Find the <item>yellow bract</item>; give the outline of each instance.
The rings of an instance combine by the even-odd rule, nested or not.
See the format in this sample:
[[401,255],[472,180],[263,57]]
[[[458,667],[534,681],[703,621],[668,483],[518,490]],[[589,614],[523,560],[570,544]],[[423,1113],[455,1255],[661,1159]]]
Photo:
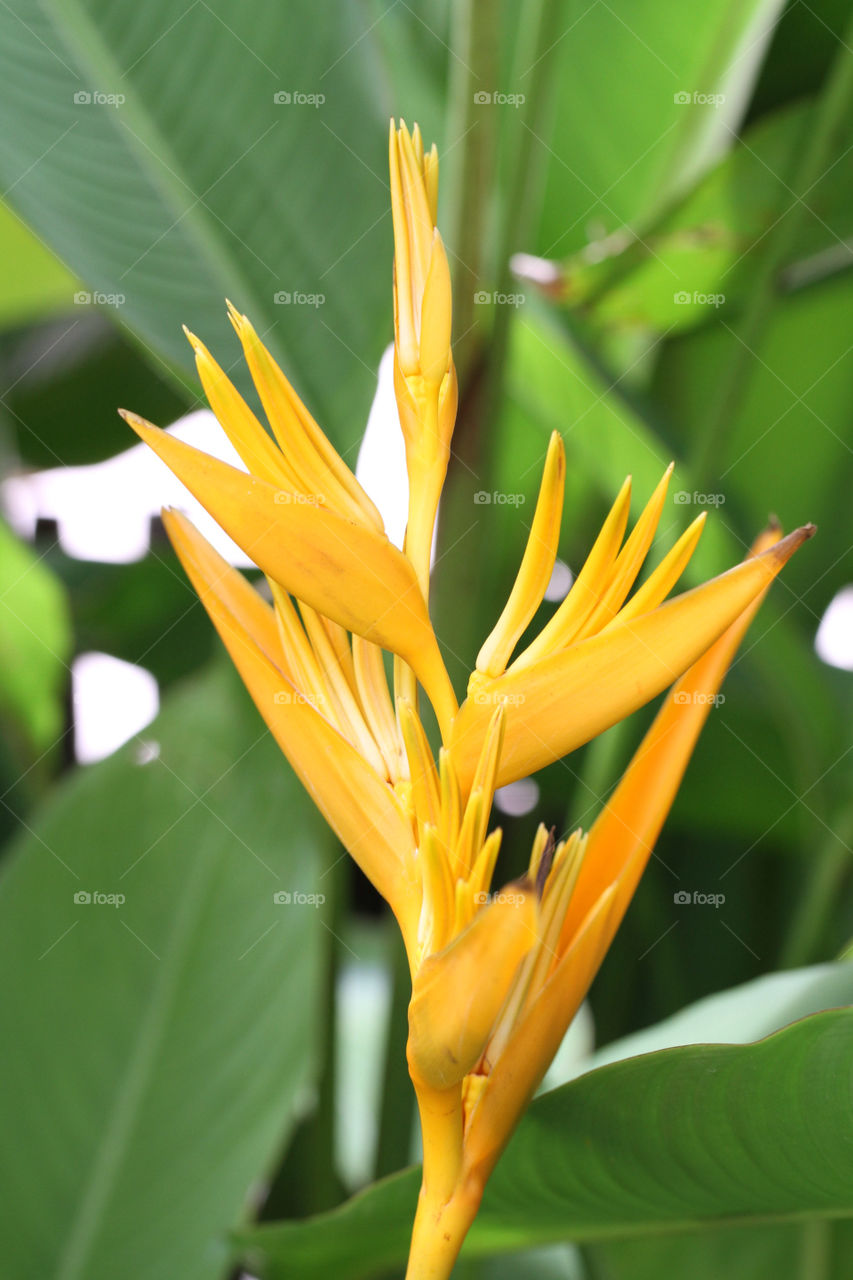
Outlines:
[[[658,527],[672,467],[667,470],[627,537],[632,485],[626,480],[569,594],[533,639],[512,656],[543,601],[559,547],[565,476],[564,444],[556,432],[550,440],[536,509],[515,584],[496,624],[481,648],[462,707],[456,701],[428,613],[430,551],[456,413],[457,385],[451,350],[451,288],[447,257],[437,228],[438,162],[435,148],[425,152],[419,131],[392,126],[389,149],[394,240],[395,387],[409,474],[409,520],[402,552],[388,541],[379,512],[321,430],[244,315],[228,307],[271,431],[259,421],[199,339],[188,333],[207,398],[248,472],[226,465],[128,413],[125,419],[174,471],[267,577],[269,601],[221,558],[182,515],[163,514],[173,545],[264,719],[329,824],[391,907],[403,933],[412,977],[408,1058],[421,1116],[425,1167],[409,1267],[410,1280],[447,1277],[492,1168],[577,1010],[626,909],[677,789],[713,697],[767,586],[812,529],[809,525],[785,538],[771,528],[740,566],[667,602],[698,541],[705,517],[695,520],[631,596]],[[491,887],[502,834],[488,829],[495,789],[568,753],[676,682],[610,801],[589,831],[560,839],[540,828],[525,877],[494,894]],[[418,707],[422,690],[435,710],[442,744],[434,756]],[[393,681],[384,654],[393,654]]]

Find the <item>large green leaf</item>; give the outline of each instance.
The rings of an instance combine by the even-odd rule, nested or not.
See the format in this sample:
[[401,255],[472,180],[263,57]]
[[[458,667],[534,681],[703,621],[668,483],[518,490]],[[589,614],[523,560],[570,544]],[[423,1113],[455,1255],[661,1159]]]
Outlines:
[[[316,890],[307,803],[230,671],[217,671],[183,690],[144,736],[107,761],[76,773],[15,845],[0,893],[0,1019],[4,1049],[0,1095],[3,1134],[0,1221],[4,1273],[22,1280],[175,1280],[212,1280],[223,1273],[225,1231],[241,1219],[249,1193],[283,1142],[313,1064],[321,919],[316,906],[294,900]],[[275,904],[278,890],[291,894],[291,905]]]
[[[585,244],[590,227],[608,234],[625,225],[639,226],[682,190],[727,147],[741,116],[779,5],[778,0],[715,0],[691,10],[689,23],[678,0],[615,0],[613,4],[574,5],[561,37],[557,81],[559,88],[553,140],[535,139],[539,147],[548,142],[549,174],[538,252],[560,257]],[[524,90],[537,68],[521,68],[517,89]],[[708,102],[710,96],[722,96],[722,103]]]
[[[728,1221],[797,1220],[807,1216],[853,1216],[853,1193],[849,1173],[853,1156],[853,1008],[818,1013],[752,1045],[692,1045],[628,1059],[596,1070],[534,1102],[492,1177],[463,1256],[482,1256],[560,1239],[595,1240],[642,1232],[666,1232]],[[419,1182],[414,1169],[380,1183],[334,1213],[312,1221],[265,1228],[244,1239],[249,1259],[267,1277],[336,1275],[339,1280],[356,1280],[400,1263],[404,1255]]]
[[0,8],[0,110],[7,125],[0,140],[0,174],[10,202],[95,294],[103,295],[105,311],[136,331],[154,354],[186,373],[193,363],[180,324],[188,323],[218,351],[226,367],[236,361],[237,347],[224,313],[224,296],[246,311],[338,440],[349,447],[366,416],[379,354],[390,332],[390,225],[385,168],[387,119],[393,103],[374,67],[374,38],[344,3],[318,10],[309,0],[296,0],[285,9],[256,0],[235,7],[222,0],[188,6],[180,0],[155,0],[141,7],[130,0],[51,0],[41,7],[17,0]]

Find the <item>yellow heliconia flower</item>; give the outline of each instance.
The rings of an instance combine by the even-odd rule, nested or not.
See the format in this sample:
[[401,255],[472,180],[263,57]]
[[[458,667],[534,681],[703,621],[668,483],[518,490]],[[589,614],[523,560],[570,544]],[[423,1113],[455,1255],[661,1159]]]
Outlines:
[[[694,522],[632,595],[660,519],[670,467],[626,538],[631,492],[627,479],[572,589],[540,633],[517,655],[518,643],[542,602],[558,550],[566,463],[561,437],[552,435],[527,546],[508,602],[479,654],[464,703],[458,707],[428,614],[429,554],[448,459],[458,391],[452,357],[450,276],[436,220],[438,164],[435,148],[425,153],[419,131],[391,126],[391,195],[395,242],[395,383],[410,480],[409,522],[403,552],[391,545],[377,510],[319,428],[245,317],[228,307],[272,434],[268,433],[198,338],[188,333],[209,403],[249,472],[237,471],[126,412],[127,419],[267,576],[269,602],[176,511],[163,514],[173,545],[268,727],[331,827],[391,907],[402,930],[412,976],[407,1057],[421,1116],[424,1151],[423,1183],[409,1261],[409,1280],[443,1280],[449,1273],[496,1160],[547,1068],[621,921],[674,795],[714,693],[772,578],[813,529],[810,525],[786,537],[769,529],[742,565],[667,602],[700,537],[704,515]],[[488,829],[495,790],[579,746],[674,684],[624,777],[590,831],[559,840],[540,828],[525,877],[494,894],[490,890],[502,833]],[[442,742],[434,756],[417,707],[421,689],[435,710]],[[382,650],[395,657],[390,684]]]

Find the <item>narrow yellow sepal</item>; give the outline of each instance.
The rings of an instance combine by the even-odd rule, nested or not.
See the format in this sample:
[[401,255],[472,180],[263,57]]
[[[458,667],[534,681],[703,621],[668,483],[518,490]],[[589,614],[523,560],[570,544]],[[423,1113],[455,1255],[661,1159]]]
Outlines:
[[476,665],[478,670],[491,677],[499,675],[505,668],[514,648],[542,601],[553,571],[559,540],[565,482],[565,454],[561,436],[555,431],[551,436],[534,516],[519,572],[500,618],[479,652]]
[[631,478],[627,477],[573,586],[555,614],[539,634],[512,664],[514,670],[520,670],[548,654],[566,647],[572,640],[582,624],[600,600],[603,588],[618,553],[627,524],[631,499]]
[[452,294],[450,274],[444,247],[440,234],[436,228],[433,233],[433,240],[429,268],[424,289],[421,313],[419,352],[419,363],[421,376],[431,382],[440,383],[448,370],[451,358]]

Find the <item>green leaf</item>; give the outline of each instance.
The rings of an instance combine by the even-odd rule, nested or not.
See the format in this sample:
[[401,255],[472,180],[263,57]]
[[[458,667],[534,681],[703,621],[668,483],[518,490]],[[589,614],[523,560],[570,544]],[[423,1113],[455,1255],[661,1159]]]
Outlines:
[[42,7],[15,0],[0,10],[0,109],[8,125],[0,142],[0,172],[11,203],[101,300],[105,312],[136,332],[154,355],[195,383],[190,349],[180,329],[186,322],[217,352],[225,368],[236,362],[237,348],[223,309],[225,295],[246,312],[340,444],[350,446],[365,420],[379,356],[390,334],[390,238],[385,155],[388,115],[373,67],[374,49],[369,29],[353,32],[345,3],[326,8],[321,22],[311,0],[296,0],[285,12],[260,0],[247,0],[237,12],[224,0],[195,5],[169,0],[130,11],[103,0],[51,0]]
[[0,521],[0,709],[13,723],[22,736],[27,752],[37,754],[48,749],[60,735],[64,719],[63,701],[72,642],[68,606],[62,586],[44,562]]
[[[316,892],[307,802],[230,671],[217,671],[185,688],[140,740],[103,763],[75,773],[15,846],[0,890],[0,1023],[5,1046],[0,1093],[3,1132],[0,1226],[6,1270],[24,1280],[165,1280],[213,1280],[224,1272],[224,1232],[242,1218],[250,1190],[265,1173],[287,1133],[312,1070],[321,918],[314,905],[276,905],[273,894]],[[116,905],[97,900],[96,894],[124,896]]]
[[[853,1008],[817,1013],[753,1045],[691,1045],[629,1059],[598,1069],[534,1101],[493,1176],[462,1257],[478,1257],[564,1239],[587,1241],[721,1224],[731,1220],[784,1222],[814,1216],[853,1216],[849,1170],[853,1152],[853,1117],[851,1113]],[[241,1237],[249,1264],[271,1280],[334,1274],[341,1280],[359,1280],[403,1261],[420,1175],[413,1169],[378,1184],[333,1213],[304,1223],[279,1224]]]
[[[677,0],[643,0],[629,4],[623,1],[578,9],[564,34],[556,82],[560,85],[553,142],[549,148],[548,188],[537,250],[547,256],[564,256],[585,243],[591,225],[608,235],[625,225],[637,227],[652,217],[726,149],[739,121],[780,5],[776,0],[714,0],[692,11],[688,23]],[[723,95],[721,105],[693,100],[693,95]],[[690,103],[677,102],[675,95],[690,94]],[[517,87],[523,91],[527,80],[523,74]]]
[[[815,113],[811,104],[797,104],[758,122],[733,149],[671,212],[636,236],[626,233],[572,256],[563,264],[561,288],[565,302],[587,306],[596,323],[607,327],[637,327],[673,331],[696,327],[715,318],[718,308],[735,311],[749,295],[759,270],[759,258],[752,252],[790,207],[791,195],[783,177],[792,157],[808,144]],[[850,175],[844,164],[834,164],[812,191],[798,234],[783,265],[788,273],[781,278],[790,287],[815,274],[828,275],[850,266],[850,252],[845,243],[852,231]],[[842,153],[848,144],[842,138],[837,147]]]

